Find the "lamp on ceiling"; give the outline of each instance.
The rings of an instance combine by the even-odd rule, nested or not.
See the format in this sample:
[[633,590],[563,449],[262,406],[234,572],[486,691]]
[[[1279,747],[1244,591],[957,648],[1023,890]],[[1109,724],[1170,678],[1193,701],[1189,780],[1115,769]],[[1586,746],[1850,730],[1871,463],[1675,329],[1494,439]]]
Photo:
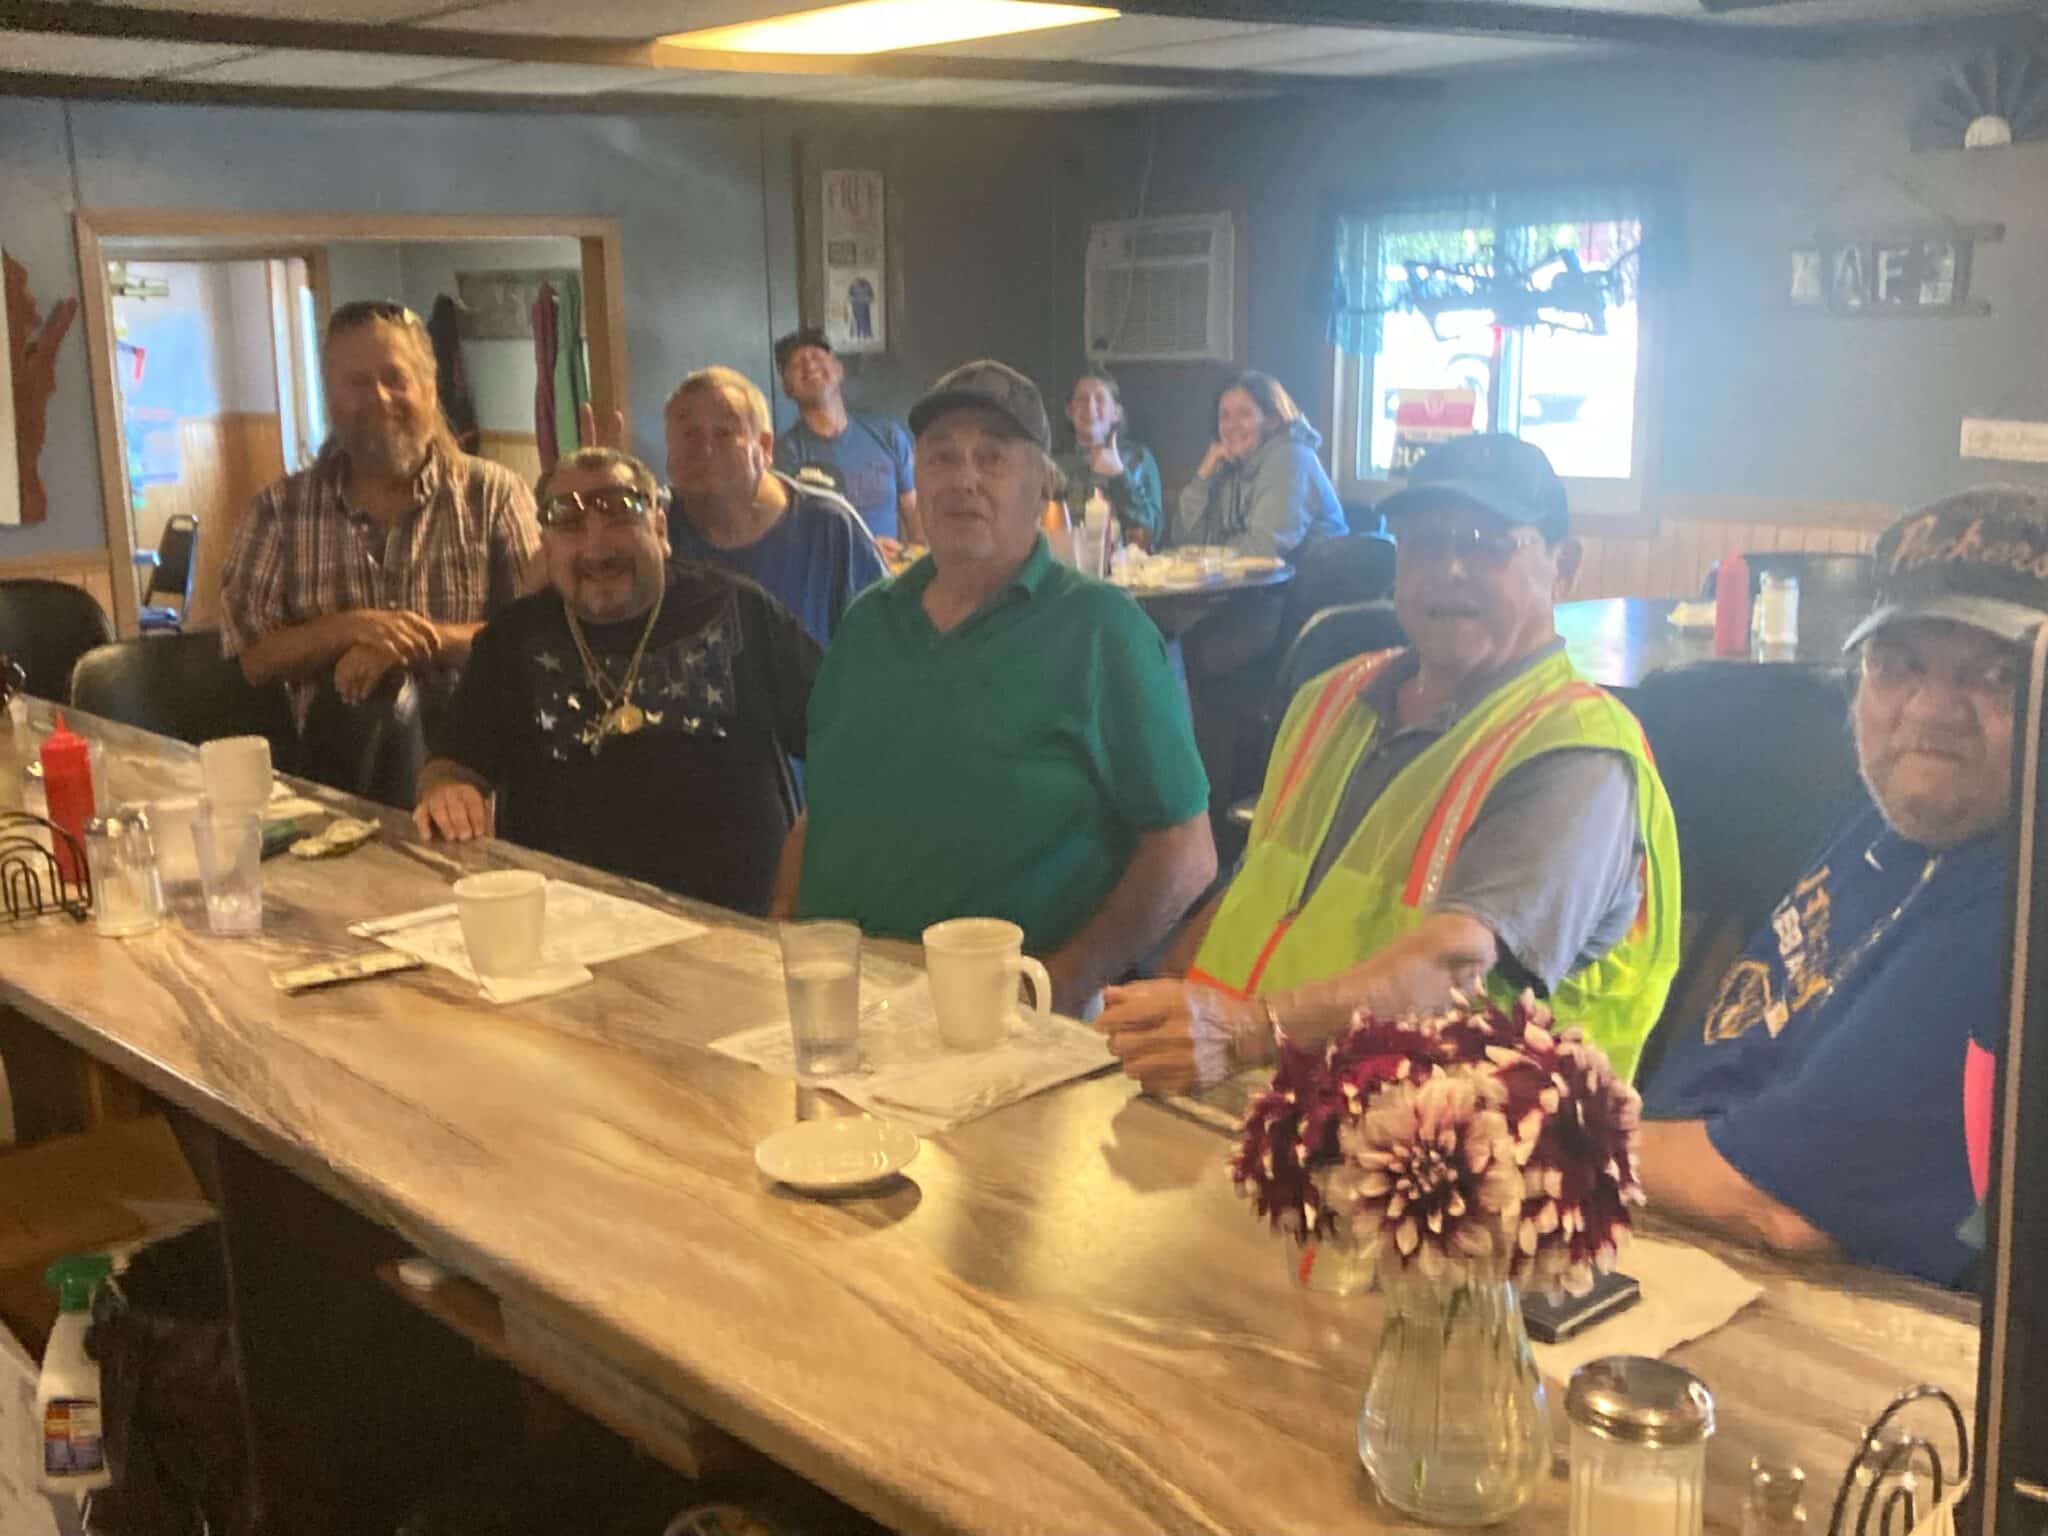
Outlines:
[[1064,27],[1118,17],[1116,9],[1036,0],[852,0],[846,3],[793,12],[756,21],[669,35],[658,40],[661,44],[684,49],[800,55],[859,55],[936,46]]

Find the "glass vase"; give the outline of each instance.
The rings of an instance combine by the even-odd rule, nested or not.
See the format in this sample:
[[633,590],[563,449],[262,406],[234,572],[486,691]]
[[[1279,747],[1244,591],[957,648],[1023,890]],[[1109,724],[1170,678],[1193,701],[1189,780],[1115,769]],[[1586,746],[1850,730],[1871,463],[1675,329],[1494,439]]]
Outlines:
[[1495,1275],[1432,1281],[1409,1267],[1387,1262],[1379,1267],[1387,1317],[1357,1423],[1360,1459],[1384,1498],[1404,1513],[1435,1525],[1480,1526],[1503,1520],[1529,1500],[1550,1468],[1551,1456],[1544,1387],[1530,1350],[1515,1285]]
[[1296,1284],[1312,1292],[1344,1296],[1360,1293],[1370,1289],[1374,1279],[1372,1259],[1345,1235],[1340,1237],[1318,1236],[1298,1244],[1290,1242],[1286,1249],[1289,1271]]

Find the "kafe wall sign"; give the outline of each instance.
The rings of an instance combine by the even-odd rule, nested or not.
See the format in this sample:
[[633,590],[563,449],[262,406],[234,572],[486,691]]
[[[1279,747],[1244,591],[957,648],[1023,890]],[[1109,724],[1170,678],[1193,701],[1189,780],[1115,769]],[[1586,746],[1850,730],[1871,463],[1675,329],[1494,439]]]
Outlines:
[[1822,308],[1840,316],[1952,316],[1989,313],[1989,306],[1970,300],[1972,257],[1976,245],[2002,239],[2004,228],[1996,224],[1965,226],[1942,222],[1827,235],[1792,252],[1790,296],[1796,305]]

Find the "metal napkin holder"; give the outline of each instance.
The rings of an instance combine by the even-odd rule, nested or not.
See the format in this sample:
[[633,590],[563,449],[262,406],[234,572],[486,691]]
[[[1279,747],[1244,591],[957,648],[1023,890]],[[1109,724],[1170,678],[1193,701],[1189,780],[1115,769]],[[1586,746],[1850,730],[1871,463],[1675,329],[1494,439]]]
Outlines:
[[[1858,1453],[1849,1465],[1836,1494],[1826,1536],[1909,1536],[1922,1516],[1938,1508],[1949,1493],[1967,1484],[1971,1471],[1969,1438],[1965,1415],[1952,1395],[1939,1387],[1922,1384],[1899,1394],[1862,1433]],[[1947,1409],[1955,1437],[1956,1454],[1952,1465],[1944,1462],[1939,1449],[1929,1438],[1894,1427],[1898,1416],[1913,1404],[1932,1400]],[[1924,1486],[1932,1495],[1924,1507],[1918,1498]],[[1852,1504],[1856,1507],[1853,1521],[1848,1520]]]
[[[16,923],[59,912],[83,924],[92,909],[91,879],[85,847],[79,838],[45,818],[22,812],[0,813],[0,901],[7,923]],[[65,878],[53,851],[60,843],[69,851],[76,878]]]

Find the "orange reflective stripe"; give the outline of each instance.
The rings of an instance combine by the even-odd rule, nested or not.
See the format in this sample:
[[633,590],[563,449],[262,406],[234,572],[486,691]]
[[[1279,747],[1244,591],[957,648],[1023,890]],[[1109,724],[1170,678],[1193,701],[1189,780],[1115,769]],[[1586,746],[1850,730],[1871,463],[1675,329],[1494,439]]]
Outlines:
[[1232,995],[1241,997],[1245,995],[1241,989],[1226,982],[1199,967],[1191,966],[1184,975],[1184,981],[1209,987]]
[[1291,910],[1279,920],[1255,959],[1244,984],[1243,995],[1250,995],[1255,992],[1260,978],[1282,939],[1294,921],[1297,914]]
[[1368,685],[1381,668],[1399,652],[1389,650],[1365,655],[1342,667],[1324,688],[1315,705],[1283,773],[1268,820],[1277,816],[1305,774],[1327,724],[1332,722],[1338,710],[1350,704]]
[[1514,744],[1556,706],[1576,700],[1603,696],[1603,689],[1577,681],[1539,697],[1473,749],[1461,761],[1433,811],[1415,851],[1403,895],[1405,905],[1419,906],[1446,870],[1473,824],[1500,764]]

